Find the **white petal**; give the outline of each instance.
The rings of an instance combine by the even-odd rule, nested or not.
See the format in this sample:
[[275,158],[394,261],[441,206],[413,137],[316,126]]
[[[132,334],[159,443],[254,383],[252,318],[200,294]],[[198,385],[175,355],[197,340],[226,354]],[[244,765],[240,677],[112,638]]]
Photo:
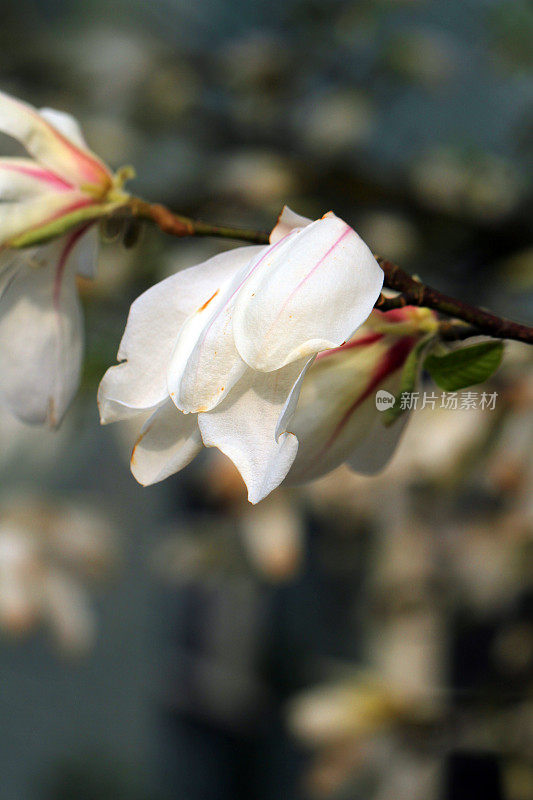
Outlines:
[[88,601],[88,597],[81,581],[79,583],[73,577],[58,569],[51,569],[43,575],[42,594],[42,613],[52,629],[59,644],[64,650],[74,655],[85,653],[93,643],[96,632],[96,622]]
[[72,191],[72,187],[50,171],[45,169],[34,160],[23,158],[0,157],[0,202],[26,200],[45,193]]
[[31,155],[41,164],[75,185],[109,183],[111,174],[98,158],[91,152],[60,132],[33,107],[0,91],[0,131],[20,141]]
[[76,262],[76,271],[78,275],[86,278],[93,279],[96,274],[98,252],[100,241],[97,223],[93,224],[87,229],[76,248],[75,256]]
[[316,352],[342,345],[368,317],[379,295],[383,281],[383,273],[367,246],[347,224],[333,214],[294,232],[270,248],[270,252],[258,269],[252,270],[237,299],[234,317],[234,332],[237,349],[244,360],[255,369],[269,371]]
[[39,194],[19,202],[0,202],[0,246],[7,245],[18,236],[33,229],[41,227],[57,218],[86,205],[92,205],[91,199],[83,193],[78,191],[65,191],[61,192],[50,192]]
[[305,530],[305,523],[299,510],[286,494],[277,492],[261,502],[260,506],[246,509],[240,518],[240,525],[246,550],[251,562],[267,579],[276,581],[291,579],[301,566],[304,554]]
[[202,449],[202,441],[198,427],[197,418],[193,415],[186,415],[178,411],[171,401],[167,400],[161,407],[157,409],[144,426],[132,452],[131,461],[131,471],[137,481],[143,485],[150,485],[162,480],[185,467],[197,454]]
[[75,118],[69,113],[46,107],[39,110],[40,115],[58,131],[68,138],[72,142],[77,146],[83,149],[88,149],[88,147],[79,124]]
[[298,447],[296,437],[291,433],[283,432],[276,436],[278,422],[293,388],[307,363],[303,360],[271,373],[258,373],[249,369],[226,398],[212,410],[198,415],[198,422],[205,446],[216,446],[233,461],[241,474],[248,488],[248,497],[251,503],[259,502],[281,483],[295,458]]
[[275,434],[277,438],[289,428],[296,410],[305,377],[309,369],[315,361],[315,356],[311,356],[304,365],[288,396],[278,421]]
[[[383,412],[374,413],[372,428],[369,428],[368,433],[355,448],[346,460],[352,470],[363,475],[373,475],[383,470],[388,464],[395,452],[400,440],[411,417],[411,412],[407,411],[390,426],[386,427],[382,424],[381,417],[376,417]],[[397,394],[399,390],[399,382],[391,382],[385,388],[393,394]]]
[[[53,426],[58,425],[79,385],[83,341],[82,316],[75,283],[75,271],[76,233],[38,249],[32,255],[22,251],[16,258],[16,270],[5,285],[0,301],[0,398],[19,419],[30,423],[47,423]],[[30,258],[39,266],[31,266]]]
[[132,304],[123,338],[117,356],[123,363],[109,369],[101,382],[98,393],[101,422],[104,424],[133,416],[139,411],[156,407],[168,397],[167,382],[167,368],[180,330],[188,316],[199,306],[205,303],[233,275],[234,265],[233,250],[220,254],[200,264],[180,272],[160,282],[145,292]]
[[21,261],[21,257],[26,260],[30,258],[28,251],[25,253],[15,250],[0,250],[0,298],[7,287],[17,269],[17,264],[20,265]]
[[[406,421],[407,414],[387,429],[383,424],[382,412],[376,410],[375,395],[379,388],[396,395],[400,391],[401,370],[408,352],[394,337],[384,339],[371,345],[332,354],[318,360],[312,367],[304,379],[298,406],[289,427],[299,440],[298,454],[287,480],[292,483],[312,480],[332,470],[348,459],[357,467],[357,471],[370,474],[383,468],[391,457]],[[397,345],[396,350],[389,350],[394,339]]]
[[277,222],[270,235],[269,239],[271,244],[276,243],[297,228],[302,228],[312,223],[312,220],[306,217],[300,215],[292,211],[286,204],[283,208],[281,213],[278,218]]
[[236,349],[233,335],[232,318],[236,297],[246,278],[253,258],[267,250],[263,247],[249,246],[236,248],[224,254],[231,266],[232,277],[214,291],[189,317],[181,329],[168,368],[167,383],[169,393],[177,407],[186,413],[193,413],[209,410],[222,401],[247,368]]

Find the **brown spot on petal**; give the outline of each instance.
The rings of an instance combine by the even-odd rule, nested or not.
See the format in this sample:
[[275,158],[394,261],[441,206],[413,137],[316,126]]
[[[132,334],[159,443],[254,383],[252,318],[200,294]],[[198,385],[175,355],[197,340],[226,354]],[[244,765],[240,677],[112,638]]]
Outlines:
[[56,415],[55,404],[54,399],[51,395],[48,399],[48,412],[47,417],[49,426],[52,428],[57,428],[58,422]]
[[198,312],[202,312],[216,296],[219,292],[218,288],[213,295],[198,309]]
[[140,434],[135,443],[132,450],[130,458],[130,467],[136,466],[136,452],[139,445],[147,432],[151,429],[147,427],[147,430]]

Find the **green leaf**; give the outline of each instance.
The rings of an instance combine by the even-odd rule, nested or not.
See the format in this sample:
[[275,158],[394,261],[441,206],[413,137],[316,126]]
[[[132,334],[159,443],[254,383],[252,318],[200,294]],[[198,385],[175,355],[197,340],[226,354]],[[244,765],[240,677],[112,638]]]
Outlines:
[[454,391],[477,384],[481,383],[488,379],[500,365],[503,353],[503,341],[490,341],[454,350],[442,356],[431,354],[425,359],[424,366],[438,386],[446,391]]
[[433,334],[426,336],[415,345],[409,354],[406,360],[402,371],[400,387],[400,392],[396,397],[393,405],[383,413],[382,421],[387,428],[394,423],[398,417],[404,413],[407,407],[404,403],[402,408],[402,396],[406,394],[411,394],[414,392],[419,370],[419,362],[423,351],[426,346],[433,337]]

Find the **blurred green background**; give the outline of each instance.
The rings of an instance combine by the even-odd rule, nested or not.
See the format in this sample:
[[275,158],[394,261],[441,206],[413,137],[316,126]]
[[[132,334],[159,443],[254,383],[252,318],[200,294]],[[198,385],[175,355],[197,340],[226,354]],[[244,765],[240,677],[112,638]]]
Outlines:
[[[489,389],[499,393],[495,412],[418,412],[390,469],[379,479],[361,479],[344,469],[304,490],[282,491],[253,510],[246,506],[239,477],[212,451],[163,484],[142,490],[129,474],[127,460],[133,434],[126,426],[100,430],[95,399],[97,382],[114,359],[131,301],[151,283],[228,247],[214,240],[174,241],[147,227],[137,249],[103,246],[97,283],[83,283],[88,351],[83,386],[59,433],[24,428],[0,413],[0,798],[4,800],[234,799],[441,800],[467,798],[527,800],[533,796],[533,665],[532,502],[533,380],[528,348],[513,346]],[[35,104],[68,110],[78,117],[91,147],[114,167],[135,164],[134,193],[208,221],[270,229],[283,204],[314,218],[332,208],[354,226],[371,247],[439,288],[525,322],[533,310],[533,244],[531,239],[532,71],[533,8],[527,0],[281,0],[250,3],[239,0],[115,0],[0,0],[0,88]],[[15,566],[31,588],[18,616],[1,612]],[[45,603],[34,586],[46,586]]]

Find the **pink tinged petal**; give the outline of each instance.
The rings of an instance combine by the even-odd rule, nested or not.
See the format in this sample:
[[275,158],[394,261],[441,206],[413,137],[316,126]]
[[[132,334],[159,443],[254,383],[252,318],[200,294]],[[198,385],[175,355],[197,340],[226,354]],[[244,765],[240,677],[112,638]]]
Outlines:
[[[378,333],[368,333],[365,331],[364,335],[350,339],[350,341],[337,348],[321,351],[317,356],[317,360],[322,360],[338,353],[345,353],[350,350],[365,347],[380,341],[384,336],[384,334]],[[363,326],[358,330],[362,331],[365,326]]]
[[389,428],[384,427],[382,414],[375,407],[375,394],[378,389],[384,389],[395,395],[399,392],[402,367],[416,339],[407,338],[384,337],[379,341],[359,349],[354,348],[317,361],[304,381],[299,404],[290,426],[299,440],[298,455],[287,481],[293,483],[312,480],[332,470],[347,460],[356,464],[358,471],[370,474],[383,468],[391,457],[407,419],[407,415]]
[[[27,423],[47,423],[53,427],[59,424],[79,384],[83,343],[82,316],[75,283],[75,252],[79,236],[77,232],[36,250],[33,255],[21,252],[17,258],[17,269],[5,287],[0,300],[0,397],[16,417]],[[31,266],[32,261],[41,266]]]
[[0,159],[0,202],[25,200],[45,193],[70,191],[75,187],[62,179],[49,170],[44,169],[36,162],[29,159],[4,157]]
[[237,349],[244,360],[254,369],[269,371],[319,351],[339,346],[348,339],[369,315],[382,287],[383,273],[367,246],[347,224],[331,213],[305,228],[294,232],[270,248],[270,253],[261,266],[252,272],[239,294],[234,313],[234,332]]
[[38,113],[54,128],[58,131],[76,146],[84,150],[89,149],[82,132],[79,124],[75,118],[69,113],[46,107],[39,109]]
[[276,224],[271,233],[269,238],[270,244],[274,244],[284,238],[295,229],[305,227],[313,222],[311,219],[302,216],[292,211],[289,207],[285,205],[282,210],[279,216]]
[[8,245],[22,235],[39,229],[60,218],[80,209],[94,205],[94,201],[84,193],[77,191],[70,191],[66,192],[52,192],[40,194],[19,202],[0,202],[0,245]]
[[[86,183],[106,186],[111,184],[111,174],[102,162],[89,150],[73,141],[49,122],[33,107],[0,92],[0,131],[16,139],[23,144],[29,153],[44,167],[52,171],[68,182],[77,185]],[[68,131],[72,136],[72,127]]]
[[263,247],[249,246],[234,249],[223,254],[231,269],[232,277],[221,284],[194,310],[181,329],[168,367],[167,384],[170,396],[178,408],[187,414],[208,411],[222,401],[247,368],[236,349],[233,335],[232,316],[237,295],[257,257],[267,250]]
[[288,431],[277,431],[279,418],[283,414],[294,386],[306,364],[305,359],[271,373],[258,373],[249,369],[225,399],[212,410],[198,415],[198,423],[205,446],[216,446],[231,459],[241,474],[248,488],[248,499],[255,504],[265,497],[283,481],[293,462],[298,448],[296,437]]
[[202,448],[202,442],[196,417],[192,415],[185,415],[178,411],[171,401],[167,400],[146,422],[136,443],[131,456],[131,471],[138,482],[146,486],[160,481],[177,472],[189,464]]
[[136,415],[140,411],[157,407],[168,398],[167,381],[167,368],[179,333],[185,321],[197,308],[206,303],[233,274],[234,266],[234,251],[228,251],[165,279],[145,292],[132,304],[117,358],[125,362],[107,370],[99,388],[98,395],[101,423],[105,424]]

